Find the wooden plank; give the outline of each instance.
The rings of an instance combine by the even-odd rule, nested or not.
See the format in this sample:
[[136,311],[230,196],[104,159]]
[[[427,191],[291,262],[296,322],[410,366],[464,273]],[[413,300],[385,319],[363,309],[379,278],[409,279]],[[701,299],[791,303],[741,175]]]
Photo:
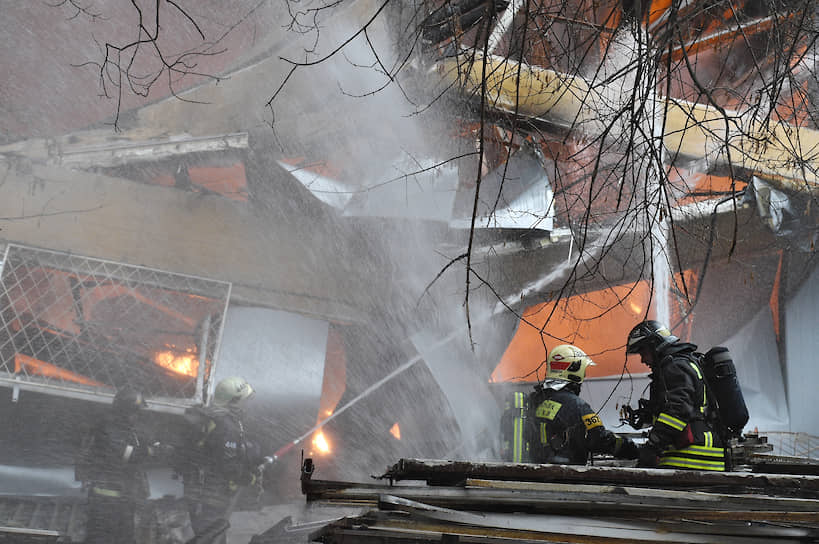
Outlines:
[[757,506],[761,503],[772,506],[771,510],[814,511],[819,511],[819,500],[784,497],[772,497],[767,495],[751,494],[731,494],[694,491],[671,490],[652,488],[645,488],[625,486],[551,483],[543,482],[522,482],[467,479],[466,487],[518,490],[524,491],[575,494],[583,493],[628,495],[634,497],[665,499],[673,499],[722,505],[727,502],[749,506]]
[[448,541],[501,544],[511,540],[523,543],[558,542],[584,543],[669,542],[734,544],[779,541],[802,541],[819,538],[819,500],[782,498],[750,494],[732,494],[600,484],[468,479],[461,486],[389,485],[360,485],[338,482],[321,482],[314,496],[333,502],[377,505],[379,510],[328,525],[310,538],[330,544],[362,543],[399,544]]
[[325,491],[319,494],[310,495],[307,499],[340,502],[348,504],[376,504],[382,495],[389,495],[444,508],[478,511],[580,514],[585,513],[612,516],[634,516],[636,512],[649,513],[658,519],[678,519],[682,517],[693,519],[733,519],[751,521],[783,521],[819,523],[819,510],[815,501],[782,505],[773,499],[750,497],[746,500],[730,500],[723,498],[717,501],[707,501],[690,498],[680,498],[633,496],[628,494],[580,493],[443,487],[427,488],[397,486],[380,490],[352,487]]
[[460,482],[468,478],[479,479],[599,484],[622,484],[634,486],[659,487],[668,489],[717,487],[756,490],[793,496],[819,497],[819,476],[772,474],[736,472],[719,472],[611,467],[557,465],[545,464],[519,464],[495,462],[474,463],[467,461],[452,461],[413,459],[401,459],[381,477],[396,481],[405,480],[422,480],[433,483]]
[[777,530],[766,535],[742,534],[746,527],[717,528],[718,534],[713,534],[714,525],[677,525],[689,529],[682,532],[659,524],[641,521],[607,521],[589,517],[490,515],[477,515],[466,512],[428,512],[422,504],[417,511],[408,505],[399,515],[372,512],[358,518],[346,519],[330,525],[311,535],[311,539],[327,542],[340,542],[335,537],[342,536],[360,543],[359,537],[378,538],[382,541],[442,541],[444,536],[455,537],[455,541],[482,542],[510,541],[527,542],[552,542],[593,543],[602,542],[616,544],[631,542],[661,542],[743,544],[770,542],[770,538],[803,539],[808,532],[804,530]]

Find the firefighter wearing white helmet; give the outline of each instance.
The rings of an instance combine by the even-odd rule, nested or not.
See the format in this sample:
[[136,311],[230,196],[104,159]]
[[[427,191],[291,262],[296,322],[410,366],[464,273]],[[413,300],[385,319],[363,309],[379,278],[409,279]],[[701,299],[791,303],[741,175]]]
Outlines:
[[200,406],[187,410],[186,417],[192,425],[192,432],[187,439],[186,458],[181,460],[179,471],[183,473],[186,501],[196,542],[226,543],[226,530],[241,487],[255,484],[262,458],[258,446],[247,437],[245,432],[243,406],[254,393],[253,387],[242,377],[232,376],[221,380],[216,384],[210,406]]
[[590,453],[606,453],[620,458],[637,459],[638,451],[636,445],[629,439],[619,437],[604,427],[599,417],[579,395],[588,367],[595,364],[582,349],[572,345],[564,344],[553,348],[548,357],[547,379],[535,391],[530,399],[530,405],[534,411],[537,439],[531,440],[534,463],[585,464]]
[[225,378],[218,382],[215,388],[212,401],[213,405],[222,407],[234,405],[238,407],[242,403],[254,394],[254,390],[250,384],[243,378],[236,376]]

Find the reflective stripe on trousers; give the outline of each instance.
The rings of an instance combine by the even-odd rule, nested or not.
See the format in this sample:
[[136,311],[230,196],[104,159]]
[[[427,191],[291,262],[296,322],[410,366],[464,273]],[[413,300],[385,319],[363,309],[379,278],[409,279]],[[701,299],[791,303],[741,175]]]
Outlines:
[[664,451],[659,460],[658,466],[662,467],[692,469],[715,471],[725,471],[725,461],[723,448],[717,448],[710,445],[714,442],[709,431],[706,434],[706,445],[691,445],[681,449]]

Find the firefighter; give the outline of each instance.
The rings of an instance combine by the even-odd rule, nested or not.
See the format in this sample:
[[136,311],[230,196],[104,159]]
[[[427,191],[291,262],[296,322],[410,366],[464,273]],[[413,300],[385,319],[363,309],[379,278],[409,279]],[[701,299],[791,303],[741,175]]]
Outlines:
[[149,494],[147,475],[144,466],[147,459],[162,450],[159,443],[150,444],[147,440],[137,432],[136,426],[139,413],[147,406],[142,393],[129,387],[120,389],[115,395],[110,413],[92,430],[84,461],[84,483],[88,492],[88,503],[85,542],[89,544],[108,543],[114,542],[128,544],[135,542],[135,513],[138,502],[147,499]]
[[651,369],[648,402],[641,402],[644,411],[639,420],[654,423],[648,433],[646,444],[641,445],[638,466],[719,471],[725,471],[725,459],[722,441],[709,422],[713,419],[709,402],[709,392],[696,353],[697,345],[682,342],[662,323],[649,319],[633,327],[627,338],[627,354],[639,354],[643,363]]
[[257,447],[245,436],[243,406],[254,392],[250,384],[240,376],[222,379],[215,387],[211,405],[206,407],[200,406],[188,410],[186,417],[193,427],[192,432],[188,439],[181,471],[183,476],[184,494],[197,544],[212,543],[225,543],[229,520],[241,487],[254,484],[260,475],[261,460]]
[[549,354],[547,375],[541,387],[537,388],[530,399],[530,406],[534,413],[535,428],[533,432],[538,437],[532,440],[532,461],[543,463],[576,464],[582,465],[586,463],[590,453],[607,453],[619,458],[637,459],[638,448],[630,439],[617,436],[605,428],[599,417],[579,395],[587,367],[595,364],[582,350],[572,345],[558,345]]

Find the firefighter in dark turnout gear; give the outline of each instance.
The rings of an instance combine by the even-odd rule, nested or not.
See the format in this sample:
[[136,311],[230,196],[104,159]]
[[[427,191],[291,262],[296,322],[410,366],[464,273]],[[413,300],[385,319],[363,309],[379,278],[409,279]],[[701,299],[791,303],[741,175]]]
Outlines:
[[84,461],[87,465],[83,470],[83,480],[88,492],[88,504],[85,542],[89,544],[108,544],[114,542],[128,544],[135,542],[135,513],[138,500],[146,500],[149,494],[147,476],[143,464],[156,450],[156,445],[152,447],[146,439],[138,434],[136,427],[138,413],[147,406],[142,393],[128,387],[118,390],[113,401],[111,413],[93,428]]
[[579,395],[587,367],[595,364],[581,349],[571,345],[559,345],[549,353],[547,377],[542,386],[533,393],[530,402],[534,415],[536,439],[532,440],[532,460],[540,463],[585,464],[590,453],[607,453],[619,458],[636,459],[638,451],[636,446],[630,439],[620,437],[605,428],[599,417]]
[[648,440],[640,448],[640,461],[638,466],[719,471],[725,471],[725,456],[722,441],[711,425],[712,416],[709,404],[709,392],[696,353],[697,345],[679,341],[664,324],[650,320],[637,324],[627,336],[627,354],[639,354],[643,363],[651,368],[650,397],[648,402],[641,403],[645,412],[640,419],[654,424],[648,433]]
[[193,424],[193,431],[188,438],[182,468],[185,498],[197,544],[226,542],[226,530],[241,487],[255,483],[258,468],[261,463],[258,449],[245,435],[242,405],[255,392],[249,384],[241,377],[230,377],[222,380],[216,385],[211,405],[207,407],[194,407],[185,414],[188,421]]

